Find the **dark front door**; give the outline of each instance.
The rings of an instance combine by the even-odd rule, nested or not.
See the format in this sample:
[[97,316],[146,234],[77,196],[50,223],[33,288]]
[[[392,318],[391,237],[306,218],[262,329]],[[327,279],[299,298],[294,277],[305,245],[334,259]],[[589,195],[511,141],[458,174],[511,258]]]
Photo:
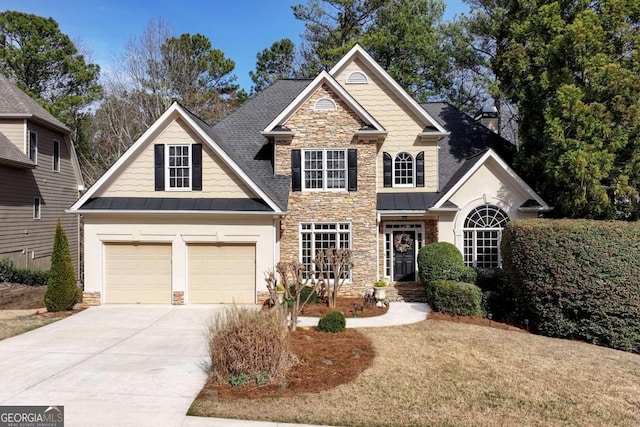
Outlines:
[[394,275],[394,281],[415,281],[415,231],[394,231],[393,236]]

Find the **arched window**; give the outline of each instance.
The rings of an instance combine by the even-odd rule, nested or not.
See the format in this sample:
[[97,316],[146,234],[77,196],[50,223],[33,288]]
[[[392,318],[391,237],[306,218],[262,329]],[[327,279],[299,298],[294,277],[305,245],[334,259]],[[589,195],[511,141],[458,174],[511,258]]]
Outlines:
[[318,99],[315,103],[313,109],[316,111],[333,111],[337,110],[337,106],[335,102],[331,99],[326,97],[325,97]]
[[501,266],[500,245],[502,231],[509,221],[507,214],[501,208],[491,205],[485,205],[475,208],[467,217],[464,224],[464,260],[466,265],[481,268],[493,268]]
[[396,155],[394,162],[394,186],[414,186],[414,160],[410,153],[405,152],[401,152]]

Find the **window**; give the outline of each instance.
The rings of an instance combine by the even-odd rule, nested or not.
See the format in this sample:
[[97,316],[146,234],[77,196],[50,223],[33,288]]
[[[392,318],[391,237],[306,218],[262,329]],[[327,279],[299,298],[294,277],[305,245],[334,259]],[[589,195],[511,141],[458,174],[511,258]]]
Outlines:
[[191,188],[190,145],[167,145],[168,152],[167,159],[168,169],[167,180],[167,188],[177,190],[190,190]]
[[37,133],[30,131],[29,134],[29,157],[33,162],[37,164],[38,146],[38,142]]
[[313,106],[314,111],[333,111],[337,110],[337,106],[336,104],[332,99],[324,97],[319,99],[315,102],[314,107]]
[[396,155],[394,162],[394,186],[414,186],[414,160],[410,153],[405,152],[401,152]]
[[34,199],[33,214],[33,218],[37,220],[41,219],[41,200],[39,197],[35,197]]
[[[318,250],[331,248],[329,247],[347,249],[351,248],[351,223],[300,223],[300,261],[305,267],[307,271],[316,269],[314,261]],[[350,277],[350,272],[345,273]]]
[[52,170],[56,172],[60,172],[60,142],[55,140],[53,142],[53,149],[52,166]]
[[509,221],[507,214],[501,209],[495,206],[489,205],[484,205],[474,209],[467,217],[464,224],[464,260],[466,265],[481,268],[493,268],[501,266],[501,259],[499,250],[502,231]]
[[346,155],[346,150],[334,150],[327,149],[323,150],[304,150],[303,173],[304,190],[317,190],[346,189],[347,166]]

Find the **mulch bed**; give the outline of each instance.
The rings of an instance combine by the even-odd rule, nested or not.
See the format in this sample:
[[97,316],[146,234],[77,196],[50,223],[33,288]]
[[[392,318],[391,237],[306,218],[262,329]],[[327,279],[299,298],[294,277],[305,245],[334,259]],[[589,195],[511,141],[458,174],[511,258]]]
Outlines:
[[349,329],[341,333],[335,334],[320,332],[310,328],[304,328],[291,333],[291,350],[298,362],[279,383],[259,386],[254,383],[248,384],[242,387],[235,387],[228,384],[218,385],[211,383],[207,383],[200,393],[199,397],[235,398],[245,398],[256,399],[266,397],[286,397],[311,392],[318,392],[329,389],[353,380],[373,363],[375,352],[369,340],[355,330]]
[[355,298],[339,297],[337,299],[335,308],[330,308],[325,304],[318,303],[314,304],[306,304],[301,315],[301,316],[312,317],[321,317],[331,311],[337,310],[342,312],[346,318],[359,317],[371,317],[383,315],[387,312],[388,308],[387,306],[379,307],[372,305],[363,308],[363,298]]
[[527,333],[527,331],[513,325],[490,320],[486,318],[478,316],[457,316],[435,312],[429,312],[428,319],[449,321],[454,322],[469,324],[507,330]]

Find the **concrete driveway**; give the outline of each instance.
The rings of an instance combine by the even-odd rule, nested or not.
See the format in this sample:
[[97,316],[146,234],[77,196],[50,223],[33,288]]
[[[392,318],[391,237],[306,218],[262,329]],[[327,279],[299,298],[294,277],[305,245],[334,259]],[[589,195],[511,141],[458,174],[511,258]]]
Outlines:
[[222,310],[222,306],[119,305],[94,307],[73,316],[19,336],[0,341],[0,405],[64,405],[66,426],[180,426],[191,403],[205,382],[208,362],[205,334],[207,321],[215,313]]

